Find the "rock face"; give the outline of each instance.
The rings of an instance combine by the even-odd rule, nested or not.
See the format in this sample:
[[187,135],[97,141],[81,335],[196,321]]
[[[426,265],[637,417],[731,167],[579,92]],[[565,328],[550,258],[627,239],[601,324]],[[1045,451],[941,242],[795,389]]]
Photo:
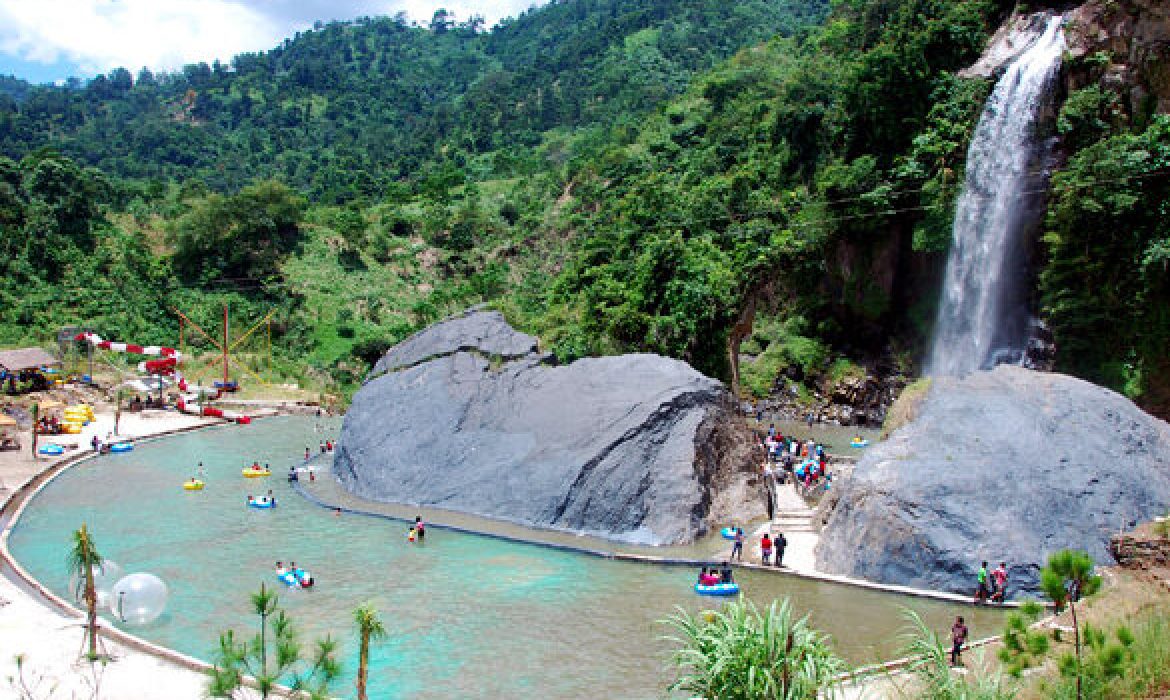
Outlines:
[[1151,417],[1119,394],[1074,378],[1005,366],[959,379],[936,378],[919,410],[918,418],[869,451],[839,488],[835,507],[829,515],[817,551],[817,565],[821,570],[890,583],[972,594],[980,561],[1008,561],[1012,594],[1036,590],[1039,570],[1049,553],[1064,548],[1085,549],[1100,563],[1110,563],[1109,538],[1121,528],[1163,513],[1170,504],[1170,425]]
[[1118,92],[1131,115],[1146,116],[1149,112],[1170,113],[1170,5],[1163,0],[1089,0],[1067,14],[1066,21],[1069,54],[1074,58],[1096,54],[1107,58],[1106,65],[1096,64],[1082,71],[1074,71],[1068,77],[1068,89],[1072,90],[1094,83],[1105,89]]
[[686,542],[705,532],[712,487],[747,465],[728,430],[735,406],[721,384],[678,361],[649,354],[583,359],[566,366],[554,366],[551,357],[538,354],[536,339],[511,329],[499,313],[471,312],[425,330],[390,350],[355,397],[344,422],[334,468],[342,484],[359,495],[379,500],[431,505],[520,522],[654,544]]

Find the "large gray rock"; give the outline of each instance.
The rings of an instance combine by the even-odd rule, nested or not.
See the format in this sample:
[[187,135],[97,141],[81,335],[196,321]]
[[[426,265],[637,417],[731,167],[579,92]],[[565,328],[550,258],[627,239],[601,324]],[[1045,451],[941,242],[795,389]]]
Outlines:
[[727,451],[709,449],[735,409],[722,385],[678,361],[650,354],[584,359],[567,366],[553,366],[549,357],[538,354],[535,339],[512,330],[498,313],[473,312],[431,327],[390,350],[355,397],[343,423],[334,469],[342,484],[359,495],[378,500],[431,505],[538,525],[656,544],[688,541],[705,531],[712,484],[727,460]]
[[981,561],[1009,563],[1009,586],[1016,592],[1036,590],[1039,570],[1050,552],[1065,548],[1084,549],[1100,563],[1111,563],[1107,539],[1120,529],[1164,513],[1170,504],[1170,426],[1148,415],[1119,394],[1068,376],[1002,366],[961,379],[937,378],[918,410],[918,418],[869,450],[850,477],[838,486],[836,503],[824,527],[816,555],[818,569],[889,583],[969,593],[975,589],[975,575]]

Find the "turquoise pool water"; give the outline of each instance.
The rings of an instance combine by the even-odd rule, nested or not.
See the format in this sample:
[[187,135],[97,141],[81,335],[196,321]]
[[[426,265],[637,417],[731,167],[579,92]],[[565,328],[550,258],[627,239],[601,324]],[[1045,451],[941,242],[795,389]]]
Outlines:
[[[390,637],[372,650],[371,698],[505,697],[577,698],[586,696],[662,698],[670,676],[660,621],[678,605],[694,610],[716,604],[691,593],[694,572],[689,568],[622,562],[478,536],[431,530],[422,546],[408,544],[402,524],[351,515],[338,517],[306,502],[290,490],[283,476],[321,436],[313,419],[282,416],[248,426],[223,426],[141,445],[132,452],[89,461],[57,477],[29,506],[9,539],[12,553],[33,575],[60,594],[68,595],[64,557],[71,530],[87,522],[102,553],[129,572],[148,571],[164,579],[172,592],[167,613],[150,625],[132,629],[136,634],[200,658],[210,659],[222,629],[253,632],[247,597],[262,582],[277,586],[272,570],[275,559],[292,560],[313,572],[319,583],[312,591],[282,590],[280,600],[307,639],[328,633],[341,640],[346,675],[336,694],[351,698],[357,651],[351,610],[368,601],[380,610]],[[855,663],[870,662],[896,653],[901,605],[918,609],[937,630],[946,630],[954,614],[966,614],[975,636],[993,633],[1000,623],[996,612],[911,599],[789,577],[744,571],[738,576],[747,594],[760,605],[784,594],[833,637],[840,651]],[[281,502],[277,509],[262,512],[245,507],[245,498],[272,488]],[[254,459],[272,464],[273,479],[243,479],[239,470]],[[180,488],[200,460],[206,465],[206,490],[188,493]]]

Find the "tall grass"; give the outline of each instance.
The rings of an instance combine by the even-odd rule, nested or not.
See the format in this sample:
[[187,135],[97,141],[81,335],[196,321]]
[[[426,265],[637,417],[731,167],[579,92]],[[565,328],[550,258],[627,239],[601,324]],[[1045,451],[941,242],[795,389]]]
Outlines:
[[694,616],[681,608],[664,622],[674,628],[676,635],[665,638],[677,645],[671,660],[682,672],[671,688],[712,700],[809,700],[831,696],[835,690],[833,678],[845,670],[845,664],[832,649],[826,636],[810,626],[807,617],[794,619],[789,600],[774,601],[762,614],[751,601],[729,603],[720,611],[706,611]]
[[[1086,657],[1082,667],[1083,697],[1088,700],[1111,700],[1117,698],[1164,698],[1170,690],[1170,612],[1162,611],[1144,613],[1130,624],[1118,626],[1110,636],[1086,624],[1083,635],[1086,639]],[[1057,700],[1076,698],[1076,682],[1071,655],[1065,655],[1060,664],[1062,675],[1043,689],[1045,697]]]
[[[1000,673],[984,669],[968,674],[960,675],[953,672],[949,663],[949,651],[938,634],[927,626],[916,612],[907,609],[902,611],[907,623],[907,630],[903,635],[904,645],[901,652],[906,656],[917,658],[905,669],[913,678],[910,690],[903,692],[903,696],[917,700],[1010,700],[1015,697],[1015,686]],[[983,667],[982,656],[976,658],[975,667]]]

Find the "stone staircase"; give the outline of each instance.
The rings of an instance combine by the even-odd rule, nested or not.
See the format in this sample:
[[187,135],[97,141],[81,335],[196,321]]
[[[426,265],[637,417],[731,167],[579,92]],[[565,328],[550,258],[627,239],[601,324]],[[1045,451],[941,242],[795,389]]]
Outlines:
[[772,532],[782,532],[787,536],[794,532],[816,533],[817,529],[813,523],[816,510],[806,507],[778,509],[772,521]]

